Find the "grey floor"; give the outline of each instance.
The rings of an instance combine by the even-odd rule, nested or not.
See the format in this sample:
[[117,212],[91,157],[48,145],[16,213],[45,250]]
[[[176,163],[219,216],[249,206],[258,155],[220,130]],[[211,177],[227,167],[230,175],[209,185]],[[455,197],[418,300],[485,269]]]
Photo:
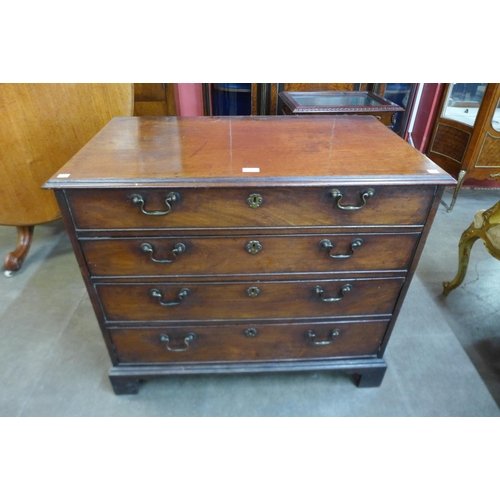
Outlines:
[[[494,205],[500,197],[500,190],[464,189],[450,215],[441,206],[385,355],[389,367],[381,388],[358,390],[347,375],[322,372],[282,374],[191,376],[151,380],[141,385],[139,395],[115,397],[107,377],[110,362],[64,227],[60,221],[36,227],[32,248],[23,268],[13,277],[0,276],[0,416],[419,416],[500,416],[500,262],[490,256],[480,241],[473,248],[468,274],[463,285],[444,298],[441,282],[453,279],[457,266],[457,246],[461,233],[469,226],[476,210]],[[15,228],[0,226],[0,253],[2,257],[16,246]],[[452,192],[446,191],[444,201],[449,201]]]

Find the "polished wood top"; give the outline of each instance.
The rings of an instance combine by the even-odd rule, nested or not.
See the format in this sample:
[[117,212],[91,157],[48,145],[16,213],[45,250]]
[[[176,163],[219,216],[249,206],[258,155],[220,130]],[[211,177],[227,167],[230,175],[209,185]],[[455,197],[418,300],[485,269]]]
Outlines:
[[312,117],[282,116],[246,116],[242,117],[123,117],[113,119],[44,186],[51,189],[80,187],[153,186],[167,183],[173,187],[193,186],[258,185],[312,185],[369,183],[374,184],[406,184],[410,183],[455,184],[454,179],[372,116],[344,116]]

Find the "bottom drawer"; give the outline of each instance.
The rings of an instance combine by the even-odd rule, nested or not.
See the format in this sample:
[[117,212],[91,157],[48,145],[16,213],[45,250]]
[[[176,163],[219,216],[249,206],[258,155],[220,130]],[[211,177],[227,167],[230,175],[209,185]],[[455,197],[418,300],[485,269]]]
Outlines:
[[236,325],[188,327],[175,327],[132,329],[110,329],[109,332],[115,348],[119,364],[149,363],[240,361],[255,361],[279,359],[311,359],[331,357],[356,357],[376,355],[388,324],[388,320],[376,320],[359,322],[341,321],[333,322],[290,324]]

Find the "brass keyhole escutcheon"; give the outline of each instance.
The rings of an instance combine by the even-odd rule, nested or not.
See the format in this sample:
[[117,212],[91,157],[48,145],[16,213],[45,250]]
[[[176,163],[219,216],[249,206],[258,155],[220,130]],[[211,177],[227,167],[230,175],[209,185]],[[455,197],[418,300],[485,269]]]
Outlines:
[[258,208],[263,203],[263,199],[261,195],[259,194],[252,194],[247,198],[247,202],[250,207],[254,209]]
[[260,289],[258,287],[252,286],[247,289],[247,294],[248,296],[253,298],[257,297],[260,293]]
[[246,248],[249,253],[253,255],[254,255],[261,251],[263,247],[261,243],[257,240],[252,240],[247,243]]
[[256,336],[258,332],[256,328],[249,328],[245,330],[244,333],[246,337],[251,338],[256,337]]

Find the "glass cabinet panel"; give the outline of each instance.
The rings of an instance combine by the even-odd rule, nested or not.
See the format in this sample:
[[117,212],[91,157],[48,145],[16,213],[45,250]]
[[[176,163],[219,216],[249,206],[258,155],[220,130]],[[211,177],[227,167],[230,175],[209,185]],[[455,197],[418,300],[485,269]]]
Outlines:
[[473,127],[483,98],[487,83],[454,83],[449,86],[446,102],[442,113],[442,117],[462,123]]
[[330,107],[356,107],[381,106],[381,103],[367,93],[342,92],[330,93],[322,92],[324,93],[297,93],[289,93],[300,106],[308,106],[319,107],[323,106]]
[[393,131],[400,135],[404,133],[404,128],[403,124],[408,118],[406,110],[412,93],[412,88],[414,88],[415,84],[409,83],[387,83],[383,97],[404,108],[405,110],[397,113],[396,117],[396,121],[393,127]]
[[498,100],[497,106],[492,117],[492,123],[491,123],[494,130],[499,131],[500,131],[500,99]]
[[212,115],[216,116],[251,115],[251,83],[211,83]]

